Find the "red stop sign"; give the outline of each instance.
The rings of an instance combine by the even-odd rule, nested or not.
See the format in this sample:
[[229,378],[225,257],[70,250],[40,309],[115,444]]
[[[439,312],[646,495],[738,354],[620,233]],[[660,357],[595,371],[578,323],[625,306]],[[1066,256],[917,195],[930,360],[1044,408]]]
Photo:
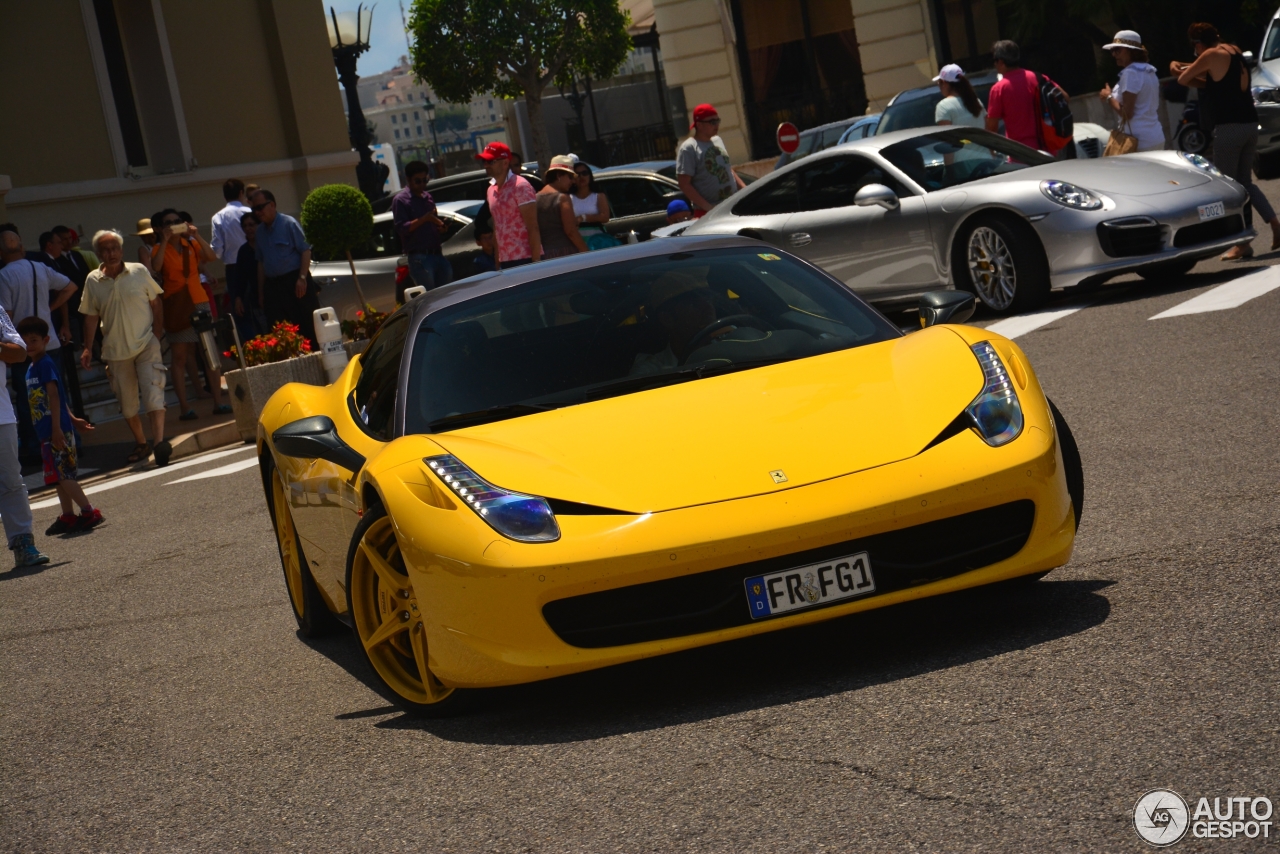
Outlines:
[[777,142],[781,151],[788,154],[793,153],[797,150],[799,146],[800,134],[798,129],[792,122],[783,122],[778,126],[777,133]]

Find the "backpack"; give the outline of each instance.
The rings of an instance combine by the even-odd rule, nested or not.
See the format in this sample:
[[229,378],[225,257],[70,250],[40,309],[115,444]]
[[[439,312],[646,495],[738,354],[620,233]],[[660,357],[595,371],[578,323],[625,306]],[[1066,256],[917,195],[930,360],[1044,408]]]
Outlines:
[[1074,120],[1066,94],[1058,85],[1044,75],[1036,73],[1042,120],[1042,125],[1039,129],[1047,151],[1055,153],[1073,141]]

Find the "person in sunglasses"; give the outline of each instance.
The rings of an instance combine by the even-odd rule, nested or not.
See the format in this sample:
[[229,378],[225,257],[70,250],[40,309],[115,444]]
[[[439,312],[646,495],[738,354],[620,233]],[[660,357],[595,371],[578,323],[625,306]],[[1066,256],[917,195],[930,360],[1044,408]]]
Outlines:
[[709,104],[701,104],[694,108],[691,135],[682,142],[677,151],[677,178],[681,190],[692,204],[695,217],[699,217],[745,185],[732,169],[725,144],[718,134],[720,119],[715,108]]
[[278,212],[274,195],[267,189],[257,189],[250,198],[250,209],[260,224],[256,231],[255,255],[258,261],[257,283],[260,303],[270,325],[283,320],[298,326],[314,347],[319,347],[315,335],[313,311],[320,308],[317,287],[309,274],[312,251],[297,220],[290,216]]

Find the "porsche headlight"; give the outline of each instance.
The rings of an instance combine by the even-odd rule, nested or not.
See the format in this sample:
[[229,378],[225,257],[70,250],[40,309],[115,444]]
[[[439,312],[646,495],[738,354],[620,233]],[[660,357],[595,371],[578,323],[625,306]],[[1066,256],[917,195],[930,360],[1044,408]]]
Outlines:
[[984,373],[984,388],[966,410],[978,432],[989,445],[998,447],[1015,439],[1021,432],[1024,422],[1023,413],[1010,376],[994,347],[990,343],[983,341],[971,347]]
[[1255,105],[1280,102],[1280,89],[1268,87],[1252,87],[1251,92]]
[[1040,188],[1043,194],[1053,201],[1066,207],[1081,210],[1097,210],[1103,207],[1103,201],[1088,190],[1070,183],[1053,180],[1041,181]]
[[1183,151],[1179,151],[1178,154],[1192,166],[1215,177],[1224,177],[1223,173],[1214,166],[1214,164],[1202,155]]
[[543,498],[517,493],[489,484],[450,454],[425,458],[426,464],[455,495],[497,532],[516,541],[532,543],[555,542],[561,535],[557,521],[547,501]]

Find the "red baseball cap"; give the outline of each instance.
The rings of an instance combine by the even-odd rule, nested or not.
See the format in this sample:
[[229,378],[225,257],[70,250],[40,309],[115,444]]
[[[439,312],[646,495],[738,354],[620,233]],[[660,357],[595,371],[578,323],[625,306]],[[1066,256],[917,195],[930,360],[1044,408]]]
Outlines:
[[705,103],[695,106],[693,113],[693,123],[689,126],[692,128],[699,121],[703,121],[719,117],[715,107],[710,104]]
[[479,154],[475,155],[476,159],[488,162],[505,158],[509,159],[512,155],[510,148],[506,144],[499,142],[490,142]]

